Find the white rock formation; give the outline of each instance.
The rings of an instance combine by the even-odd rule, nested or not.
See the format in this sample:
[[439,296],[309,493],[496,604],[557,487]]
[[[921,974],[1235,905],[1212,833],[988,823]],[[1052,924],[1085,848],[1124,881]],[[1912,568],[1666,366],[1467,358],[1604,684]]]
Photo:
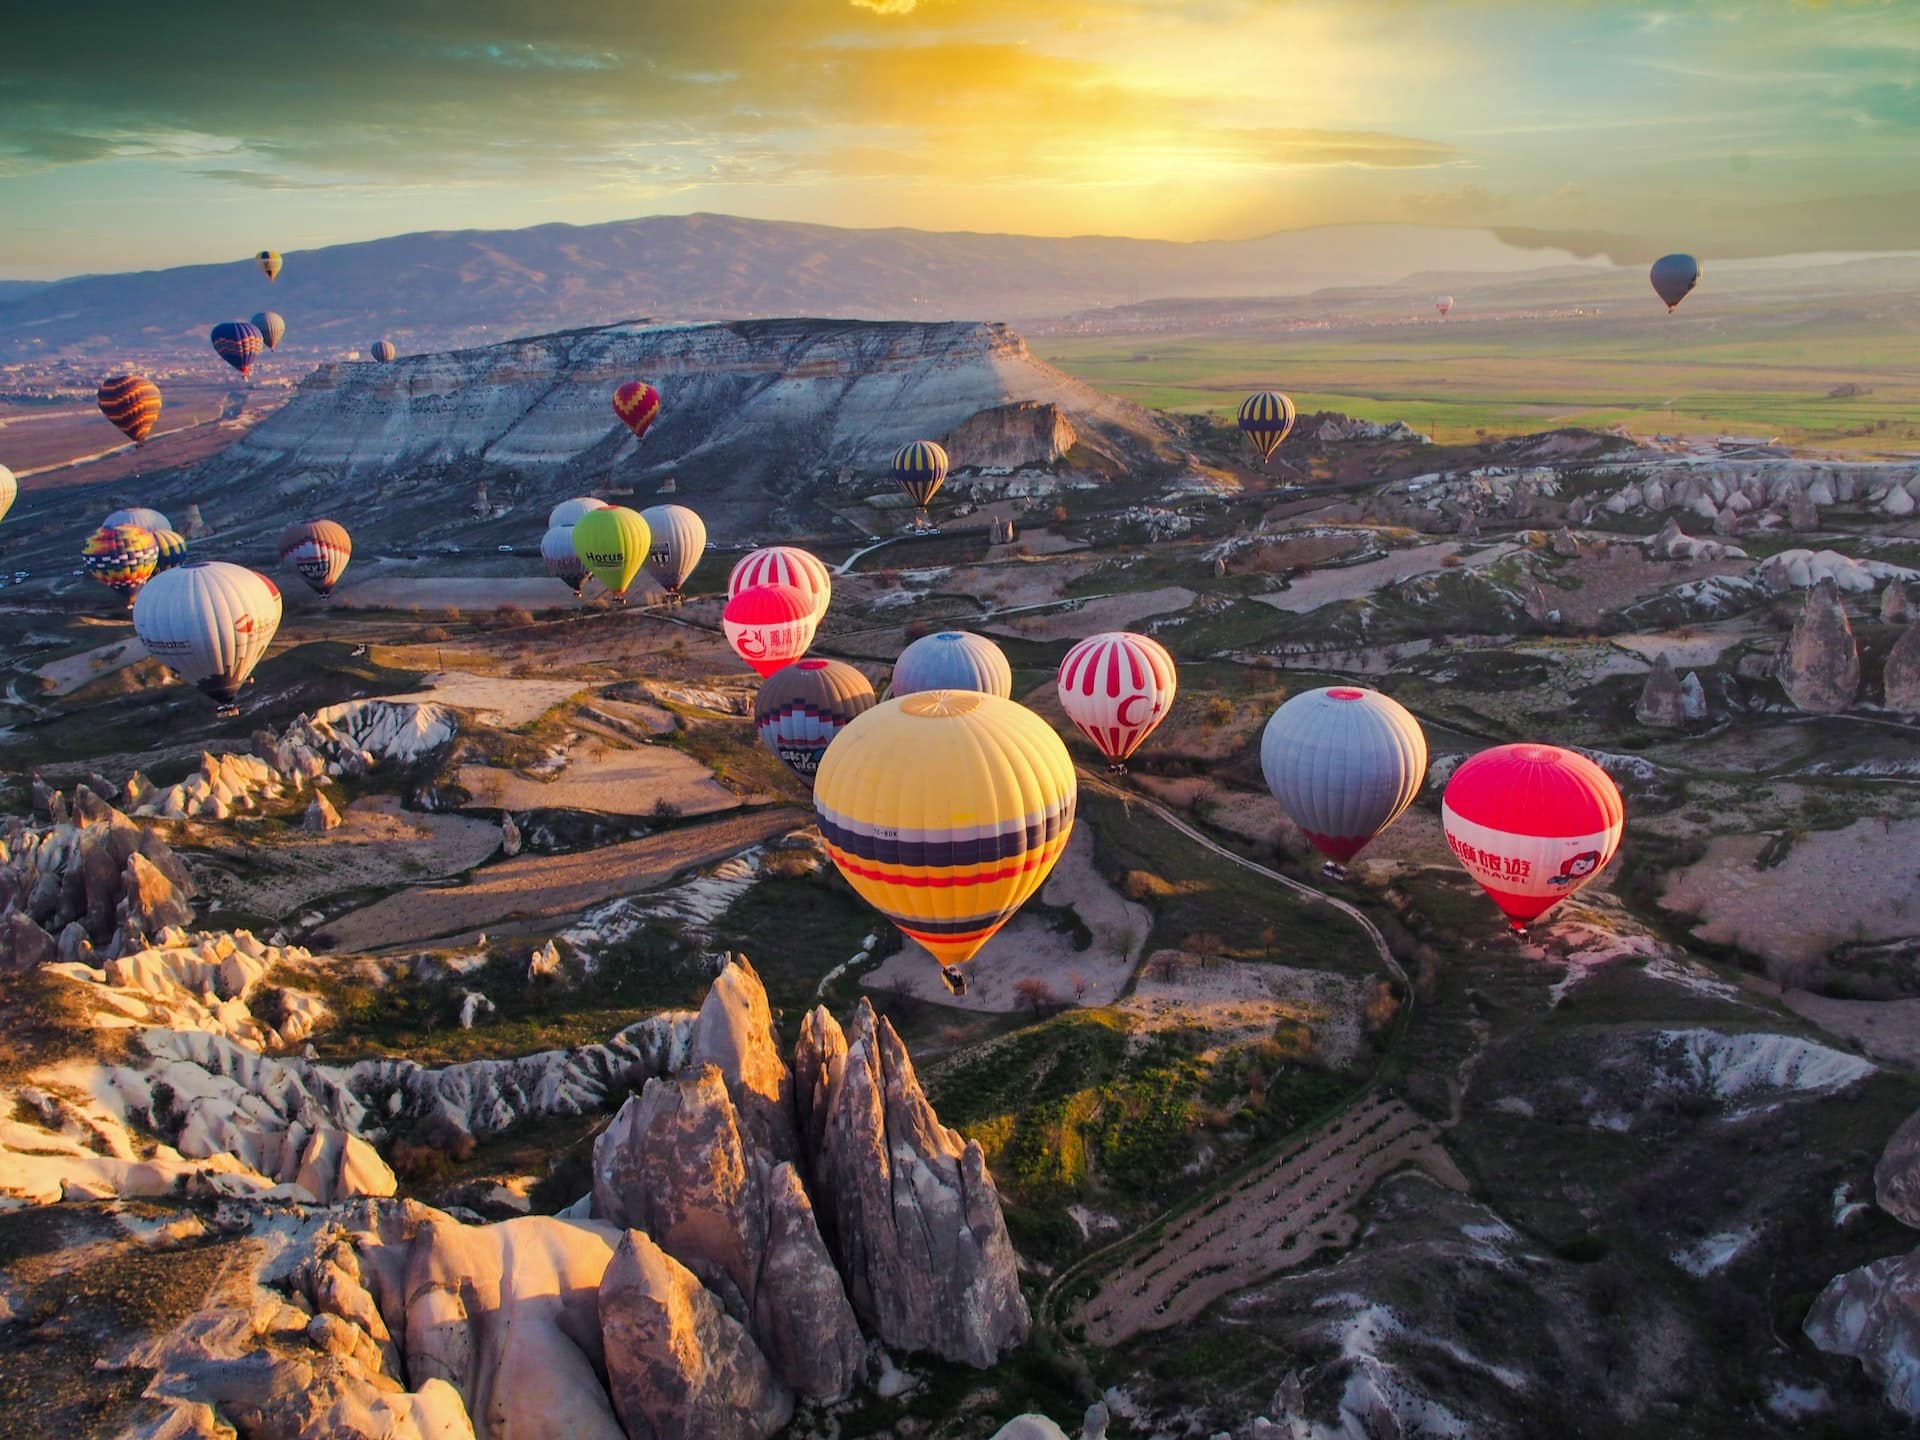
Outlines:
[[1831,550],[1790,549],[1776,553],[1761,562],[1756,573],[1763,582],[1776,592],[1808,588],[1828,579],[1843,593],[1868,593],[1884,582],[1912,583],[1920,580],[1920,571],[1879,561],[1855,559]]

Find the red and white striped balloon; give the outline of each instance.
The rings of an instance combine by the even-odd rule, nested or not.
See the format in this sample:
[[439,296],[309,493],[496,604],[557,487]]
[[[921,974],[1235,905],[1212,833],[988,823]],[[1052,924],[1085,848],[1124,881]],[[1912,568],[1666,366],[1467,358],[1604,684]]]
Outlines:
[[1544,744],[1524,743],[1499,746],[1472,756],[1453,773],[1443,797],[1442,818],[1448,844],[1463,867],[1489,894],[1516,932],[1597,877],[1617,852],[1624,830],[1624,806],[1616,784],[1595,762],[1575,752]]
[[777,546],[753,550],[737,562],[730,574],[727,591],[729,600],[745,589],[769,585],[789,585],[808,597],[816,623],[824,615],[832,593],[829,569],[816,557],[799,547]]
[[1117,770],[1161,722],[1170,709],[1176,695],[1176,666],[1167,648],[1151,638],[1131,632],[1105,632],[1081,641],[1068,652],[1059,669],[1057,685],[1060,702],[1068,717],[1093,743]]

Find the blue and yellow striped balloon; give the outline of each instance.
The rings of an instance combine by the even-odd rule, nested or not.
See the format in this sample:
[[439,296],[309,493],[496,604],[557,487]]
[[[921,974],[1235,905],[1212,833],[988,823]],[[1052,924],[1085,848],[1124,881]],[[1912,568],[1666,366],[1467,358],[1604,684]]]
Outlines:
[[970,959],[1043,883],[1067,844],[1075,814],[1078,781],[1065,745],[1046,722],[1017,702],[978,692],[936,690],[890,700],[858,716],[836,737],[819,764],[814,789],[815,814],[835,864],[857,892],[946,967]]
[[157,553],[155,573],[163,572],[181,563],[187,558],[188,546],[185,537],[170,529],[158,529],[151,532],[155,540]]
[[1238,427],[1265,464],[1290,432],[1295,422],[1296,410],[1293,402],[1284,394],[1268,391],[1248,396],[1239,409]]
[[944,483],[949,469],[949,457],[940,445],[931,441],[916,441],[901,447],[895,454],[891,464],[891,475],[918,507],[925,508]]

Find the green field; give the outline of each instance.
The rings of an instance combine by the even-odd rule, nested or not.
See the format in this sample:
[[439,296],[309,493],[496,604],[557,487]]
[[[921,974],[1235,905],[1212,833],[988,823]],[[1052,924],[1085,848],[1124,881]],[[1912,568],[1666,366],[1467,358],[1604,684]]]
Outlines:
[[1766,434],[1794,442],[1865,452],[1912,449],[1920,440],[1920,307],[1892,298],[1882,304],[1686,313],[1385,326],[1322,331],[1161,333],[1047,337],[1034,346],[1043,359],[1094,385],[1153,408],[1229,415],[1248,390],[1277,386],[1291,395],[1303,414],[1325,408],[1376,421],[1402,420],[1446,443],[1568,426],[1627,426],[1637,434]]

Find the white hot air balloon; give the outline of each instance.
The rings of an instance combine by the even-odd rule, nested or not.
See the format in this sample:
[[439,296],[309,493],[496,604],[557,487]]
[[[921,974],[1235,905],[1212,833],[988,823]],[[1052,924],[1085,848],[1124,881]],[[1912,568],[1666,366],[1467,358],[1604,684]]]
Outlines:
[[1176,695],[1176,669],[1170,653],[1157,640],[1130,632],[1107,632],[1084,639],[1067,652],[1057,675],[1057,691],[1063,710],[1109,761],[1110,771],[1124,772],[1126,760],[1167,715]]
[[1328,859],[1324,871],[1335,878],[1345,878],[1344,865],[1409,807],[1423,781],[1429,756],[1423,730],[1413,715],[1397,702],[1374,690],[1340,685],[1294,695],[1269,720],[1261,741],[1261,766],[1269,788],[1297,825]]
[[213,698],[220,716],[238,714],[236,698],[258,661],[265,655],[282,617],[282,594],[269,578],[245,567],[217,560],[183,563],[156,576],[141,588],[132,611],[136,633],[151,655]]
[[675,503],[646,508],[640,513],[649,526],[650,546],[644,567],[670,598],[670,603],[679,603],[682,588],[703,555],[707,541],[706,527],[700,516],[689,508]]
[[571,527],[585,514],[594,510],[608,508],[607,502],[591,497],[578,497],[559,503],[549,513],[549,529]]
[[577,598],[588,576],[586,564],[580,559],[574,544],[573,530],[572,526],[553,526],[542,538],[541,553],[546,571],[567,585]]

